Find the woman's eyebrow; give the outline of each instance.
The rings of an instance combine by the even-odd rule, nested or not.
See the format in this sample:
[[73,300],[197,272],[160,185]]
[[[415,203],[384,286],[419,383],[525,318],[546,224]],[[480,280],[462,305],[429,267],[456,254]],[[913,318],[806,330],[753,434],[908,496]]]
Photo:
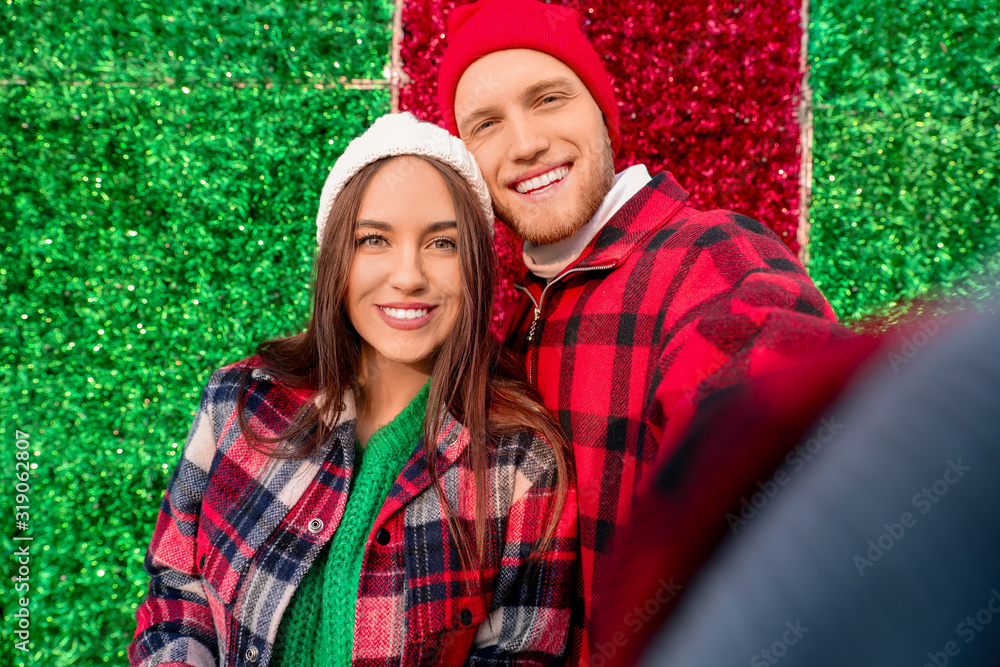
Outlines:
[[457,228],[457,222],[453,220],[447,220],[430,223],[424,231],[430,233],[441,231],[447,229],[453,229]]
[[[371,228],[383,231],[390,232],[395,229],[390,223],[383,221],[367,219],[362,219],[357,221],[356,226],[359,228]],[[453,229],[457,228],[457,222],[454,220],[444,220],[430,223],[424,227],[424,233],[432,233],[448,229]]]
[[392,225],[386,222],[366,219],[363,219],[356,222],[357,227],[368,227],[377,229],[383,231],[390,231],[393,229]]

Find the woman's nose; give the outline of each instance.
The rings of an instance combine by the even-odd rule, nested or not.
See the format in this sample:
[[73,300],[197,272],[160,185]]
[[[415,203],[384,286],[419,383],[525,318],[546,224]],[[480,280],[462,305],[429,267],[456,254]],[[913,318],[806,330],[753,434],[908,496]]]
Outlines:
[[426,287],[428,282],[420,252],[414,249],[409,249],[398,255],[393,262],[390,278],[390,285],[401,292],[409,294],[420,291]]

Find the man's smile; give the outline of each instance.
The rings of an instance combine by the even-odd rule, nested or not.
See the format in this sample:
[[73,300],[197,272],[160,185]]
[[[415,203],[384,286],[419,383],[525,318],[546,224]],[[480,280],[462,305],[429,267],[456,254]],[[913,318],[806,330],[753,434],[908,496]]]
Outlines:
[[522,178],[511,183],[510,188],[521,194],[538,194],[547,190],[554,184],[561,182],[570,172],[570,167],[564,164],[554,168],[548,169],[540,174],[529,172],[526,178]]

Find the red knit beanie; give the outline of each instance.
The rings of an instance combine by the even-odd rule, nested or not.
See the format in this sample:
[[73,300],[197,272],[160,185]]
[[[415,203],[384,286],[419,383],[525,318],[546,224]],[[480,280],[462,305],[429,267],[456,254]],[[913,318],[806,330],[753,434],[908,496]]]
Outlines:
[[535,50],[551,55],[572,69],[580,78],[602,111],[614,152],[618,149],[620,142],[619,113],[610,79],[596,52],[580,29],[580,18],[577,12],[569,8],[530,0],[481,0],[473,4],[456,7],[448,19],[448,42],[438,74],[438,98],[446,128],[457,136],[457,127],[454,110],[456,88],[463,73],[478,58],[497,51],[522,48]]

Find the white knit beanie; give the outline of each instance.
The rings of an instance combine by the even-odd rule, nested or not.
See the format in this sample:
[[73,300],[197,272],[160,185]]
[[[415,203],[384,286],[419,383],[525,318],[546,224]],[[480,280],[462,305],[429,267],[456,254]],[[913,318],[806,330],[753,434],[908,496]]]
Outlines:
[[317,242],[321,245],[326,223],[335,200],[349,180],[366,165],[388,156],[416,155],[437,158],[452,167],[471,187],[492,228],[494,217],[489,191],[474,157],[465,147],[462,141],[445,130],[431,123],[420,121],[409,112],[387,114],[376,120],[368,130],[351,141],[328,175],[322,192],[317,220]]

